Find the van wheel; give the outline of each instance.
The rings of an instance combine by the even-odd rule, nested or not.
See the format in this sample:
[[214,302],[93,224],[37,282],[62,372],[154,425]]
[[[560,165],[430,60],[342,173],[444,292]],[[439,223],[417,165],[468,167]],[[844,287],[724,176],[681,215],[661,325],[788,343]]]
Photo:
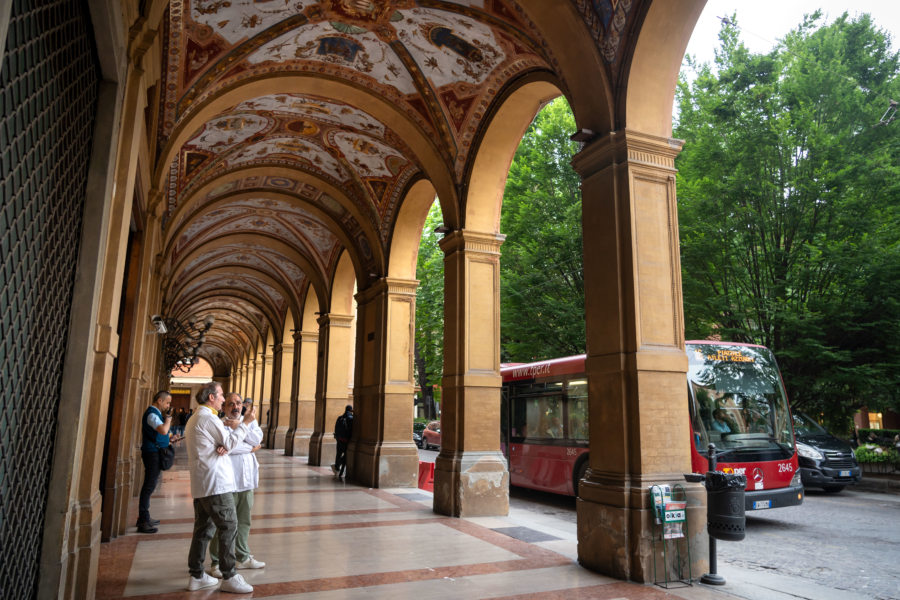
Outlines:
[[827,493],[837,493],[843,490],[846,487],[843,485],[824,485],[823,490]]
[[588,466],[588,460],[586,459],[580,463],[576,469],[576,473],[573,482],[573,486],[574,494],[576,498],[579,496],[579,483],[586,473]]

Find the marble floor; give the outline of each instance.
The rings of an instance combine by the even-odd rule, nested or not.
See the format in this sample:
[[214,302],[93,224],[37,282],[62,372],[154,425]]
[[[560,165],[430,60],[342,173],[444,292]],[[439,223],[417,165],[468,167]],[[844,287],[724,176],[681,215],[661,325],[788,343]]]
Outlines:
[[[507,517],[453,519],[432,512],[432,493],[414,489],[370,489],[333,479],[330,468],[310,467],[305,458],[285,457],[281,451],[260,450],[260,485],[255,495],[250,545],[255,558],[267,562],[264,569],[239,571],[254,588],[252,598],[328,600],[351,598],[382,599],[415,598],[419,600],[489,598],[698,599],[728,597],[701,587],[669,589],[618,581],[581,568],[576,561],[577,541],[573,524],[525,511],[514,511]],[[151,514],[162,521],[156,534],[138,534],[133,527],[127,534],[102,545],[97,588],[97,599],[201,599],[233,596],[213,589],[187,593],[187,556],[191,535],[193,515],[185,453],[179,448],[175,468],[167,472],[151,501]],[[137,498],[131,502],[129,523],[136,521]]]

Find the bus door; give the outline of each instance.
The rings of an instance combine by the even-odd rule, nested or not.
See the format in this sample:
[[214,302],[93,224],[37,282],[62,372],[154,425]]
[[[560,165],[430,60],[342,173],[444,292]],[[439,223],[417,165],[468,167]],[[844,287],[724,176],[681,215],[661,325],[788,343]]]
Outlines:
[[562,382],[549,382],[515,386],[510,399],[512,406],[510,428],[510,449],[509,456],[510,482],[515,485],[545,489],[553,491],[566,486],[570,477],[565,468],[565,419]]

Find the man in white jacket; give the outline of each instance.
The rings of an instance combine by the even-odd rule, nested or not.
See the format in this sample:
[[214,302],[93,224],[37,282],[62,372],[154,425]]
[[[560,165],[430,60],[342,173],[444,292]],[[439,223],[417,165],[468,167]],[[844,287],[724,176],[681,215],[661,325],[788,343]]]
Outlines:
[[[257,569],[265,567],[265,563],[254,558],[250,551],[248,541],[251,524],[251,515],[254,498],[254,489],[258,487],[259,473],[259,463],[254,453],[259,448],[263,438],[263,433],[256,420],[248,425],[250,431],[243,441],[228,453],[234,471],[235,483],[234,501],[237,515],[238,526],[234,544],[234,551],[237,569]],[[252,399],[243,401],[238,393],[232,392],[225,397],[225,419],[226,423],[242,420],[242,413],[252,409]],[[210,545],[211,567],[210,574],[215,577],[223,577],[218,562],[217,541],[219,533],[218,530]]]
[[203,571],[206,548],[217,527],[220,531],[219,546],[220,567],[224,578],[220,590],[225,592],[248,593],[254,590],[235,570],[234,541],[237,530],[237,520],[234,502],[235,478],[230,458],[220,453],[220,447],[229,452],[239,445],[250,432],[249,425],[255,421],[255,410],[249,409],[241,420],[225,423],[217,416],[224,403],[224,395],[220,384],[212,381],[201,389],[197,397],[199,406],[186,425],[185,435],[195,516],[194,528],[188,559],[190,577],[187,590],[192,591],[212,587],[220,581]]

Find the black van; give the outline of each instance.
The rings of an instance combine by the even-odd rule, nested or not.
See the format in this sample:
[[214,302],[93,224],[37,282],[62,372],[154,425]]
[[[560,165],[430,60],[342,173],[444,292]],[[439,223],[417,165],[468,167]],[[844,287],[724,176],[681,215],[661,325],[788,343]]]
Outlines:
[[793,412],[794,431],[802,482],[805,487],[821,488],[827,492],[840,492],[846,485],[858,483],[861,478],[861,468],[857,461],[853,450],[848,443],[834,436],[808,416],[798,412]]

